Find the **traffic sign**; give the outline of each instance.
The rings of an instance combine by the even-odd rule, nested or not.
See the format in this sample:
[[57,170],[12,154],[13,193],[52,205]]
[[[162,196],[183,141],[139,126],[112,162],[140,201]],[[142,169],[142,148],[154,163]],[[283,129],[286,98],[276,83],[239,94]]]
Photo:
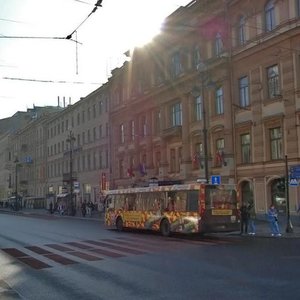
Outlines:
[[211,176],[211,183],[214,185],[220,185],[221,183],[221,176],[219,175],[215,175]]
[[300,165],[295,165],[297,166],[291,166],[290,169],[290,176],[291,178],[295,178],[300,179]]
[[290,186],[299,186],[299,183],[297,178],[290,178],[289,183]]

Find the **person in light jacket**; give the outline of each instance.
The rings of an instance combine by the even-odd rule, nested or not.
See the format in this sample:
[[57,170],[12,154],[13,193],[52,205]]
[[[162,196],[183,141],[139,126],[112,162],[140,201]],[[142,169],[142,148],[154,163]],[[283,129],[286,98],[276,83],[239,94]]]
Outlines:
[[275,204],[271,204],[268,210],[267,214],[270,225],[271,231],[271,235],[274,236],[281,236],[280,230],[279,229],[278,218],[278,214],[277,210],[274,205]]
[[249,215],[249,228],[250,230],[249,235],[255,235],[256,233],[256,228],[255,224],[256,218],[256,214],[254,204],[253,202],[250,202],[248,207]]

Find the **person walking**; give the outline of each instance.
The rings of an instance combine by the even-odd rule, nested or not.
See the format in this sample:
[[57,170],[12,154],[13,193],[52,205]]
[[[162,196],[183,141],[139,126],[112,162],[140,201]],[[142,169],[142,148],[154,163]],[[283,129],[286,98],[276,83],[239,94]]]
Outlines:
[[267,215],[269,220],[271,231],[271,235],[273,236],[277,236],[277,237],[281,236],[280,230],[279,229],[278,218],[278,214],[277,210],[274,205],[275,204],[271,204],[268,210]]
[[82,216],[85,217],[86,213],[86,201],[84,201],[81,206]]
[[249,215],[248,208],[245,202],[244,201],[240,209],[241,221],[241,229],[240,234],[247,234],[248,230],[248,225]]
[[256,214],[254,205],[253,201],[251,202],[250,202],[248,207],[249,217],[249,228],[250,230],[249,235],[255,235],[256,233],[256,228],[255,224],[256,218]]

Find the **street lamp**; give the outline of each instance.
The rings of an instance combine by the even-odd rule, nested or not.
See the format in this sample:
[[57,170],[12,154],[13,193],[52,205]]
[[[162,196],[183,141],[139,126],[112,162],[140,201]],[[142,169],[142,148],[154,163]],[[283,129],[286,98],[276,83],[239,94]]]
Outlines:
[[288,158],[286,154],[285,157],[285,183],[286,201],[286,213],[287,219],[286,232],[288,233],[292,233],[293,231],[293,227],[291,222],[290,213],[289,193],[289,179],[288,162]]
[[14,162],[15,164],[15,210],[18,210],[18,165],[19,161],[17,157],[16,157]]
[[73,148],[75,139],[74,134],[71,129],[70,131],[69,129],[69,133],[66,141],[69,143],[70,143],[69,156],[69,172],[70,170],[69,177],[70,175],[69,179],[70,189],[69,187],[70,192],[70,196],[68,204],[68,213],[69,215],[73,215],[74,214],[73,195]]

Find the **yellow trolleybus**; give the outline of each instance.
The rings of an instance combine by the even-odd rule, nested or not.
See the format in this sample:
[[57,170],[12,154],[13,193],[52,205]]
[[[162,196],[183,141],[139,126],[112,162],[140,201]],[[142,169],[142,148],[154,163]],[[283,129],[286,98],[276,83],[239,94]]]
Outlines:
[[236,187],[235,185],[185,184],[180,185],[149,187],[112,190],[107,191],[105,201],[106,208],[105,217],[105,223],[108,228],[116,228],[121,231],[125,228],[145,229],[147,230],[160,231],[162,235],[167,236],[174,232],[185,233],[198,233],[223,232],[238,231],[240,227],[240,223]]

